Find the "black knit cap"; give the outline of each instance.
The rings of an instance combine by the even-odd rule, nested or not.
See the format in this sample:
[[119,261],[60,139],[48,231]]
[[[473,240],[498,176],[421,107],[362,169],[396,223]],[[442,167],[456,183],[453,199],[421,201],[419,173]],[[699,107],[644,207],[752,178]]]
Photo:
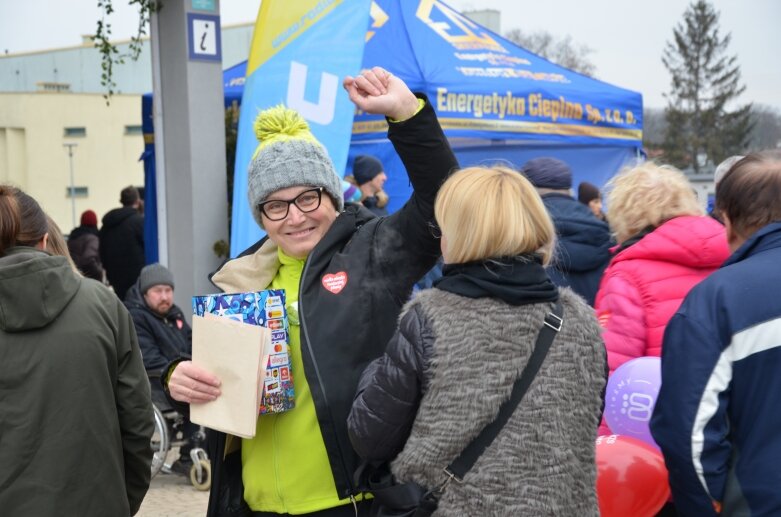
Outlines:
[[375,157],[368,155],[360,155],[355,158],[353,169],[353,176],[358,184],[359,186],[369,182],[384,170],[382,163]]

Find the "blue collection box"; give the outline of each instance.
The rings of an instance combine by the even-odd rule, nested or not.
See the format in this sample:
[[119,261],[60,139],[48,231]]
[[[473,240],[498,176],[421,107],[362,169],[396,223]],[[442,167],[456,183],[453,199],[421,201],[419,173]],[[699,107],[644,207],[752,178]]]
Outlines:
[[280,413],[295,408],[294,392],[289,343],[289,325],[285,305],[286,295],[284,290],[265,290],[256,292],[194,296],[192,300],[194,314],[200,316],[209,313],[230,318],[244,323],[266,327],[271,331],[271,343],[263,358],[266,368],[264,385],[259,405],[259,414]]

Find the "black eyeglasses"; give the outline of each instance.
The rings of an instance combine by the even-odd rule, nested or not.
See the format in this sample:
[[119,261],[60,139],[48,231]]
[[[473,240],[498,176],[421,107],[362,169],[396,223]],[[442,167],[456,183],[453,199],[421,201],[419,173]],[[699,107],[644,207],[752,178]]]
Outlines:
[[290,205],[294,204],[301,212],[306,213],[313,211],[320,207],[323,189],[323,186],[318,188],[307,190],[302,192],[294,198],[289,200],[281,200],[275,199],[259,203],[257,207],[270,221],[278,221],[286,218],[289,212]]

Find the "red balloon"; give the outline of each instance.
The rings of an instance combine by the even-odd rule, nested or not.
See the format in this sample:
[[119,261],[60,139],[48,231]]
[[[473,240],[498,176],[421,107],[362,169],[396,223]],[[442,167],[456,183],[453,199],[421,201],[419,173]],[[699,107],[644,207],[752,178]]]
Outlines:
[[601,517],[653,517],[663,506],[670,496],[667,470],[661,453],[652,446],[638,439],[620,435],[609,435],[596,438],[597,492]]

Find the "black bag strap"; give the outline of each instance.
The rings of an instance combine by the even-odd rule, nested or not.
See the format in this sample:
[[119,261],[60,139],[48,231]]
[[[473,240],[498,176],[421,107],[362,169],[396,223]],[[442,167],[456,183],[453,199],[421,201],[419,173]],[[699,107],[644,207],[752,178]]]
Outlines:
[[449,477],[448,482],[452,479],[461,482],[466,474],[472,467],[485,450],[494,440],[509,419],[513,412],[524,396],[540,368],[556,335],[560,331],[563,321],[562,317],[563,309],[560,302],[556,301],[552,312],[548,313],[545,318],[544,323],[538,335],[533,352],[524,370],[513,386],[510,398],[503,403],[494,421],[487,425],[469,444],[461,453],[444,471]]

